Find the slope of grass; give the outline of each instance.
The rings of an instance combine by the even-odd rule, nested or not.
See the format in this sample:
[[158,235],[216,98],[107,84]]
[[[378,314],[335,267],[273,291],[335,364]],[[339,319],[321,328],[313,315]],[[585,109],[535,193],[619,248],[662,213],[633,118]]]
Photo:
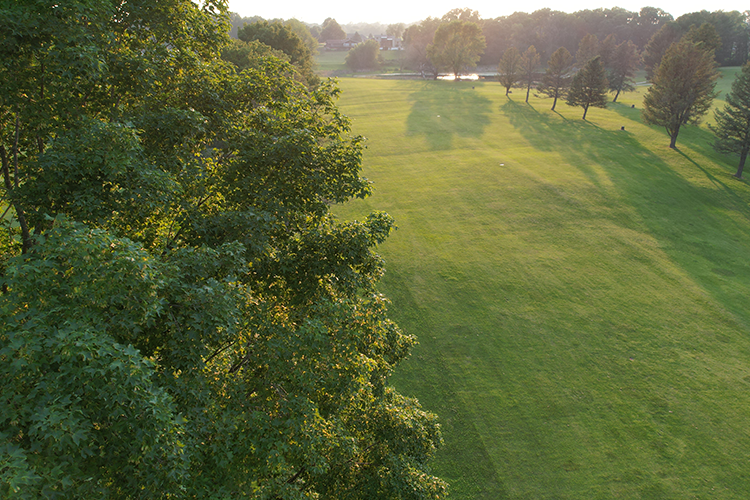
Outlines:
[[750,267],[746,256],[750,243],[750,190],[745,182],[732,179],[736,159],[716,154],[711,148],[712,136],[705,128],[685,127],[678,138],[678,150],[669,150],[665,131],[640,123],[641,89],[605,109],[591,109],[584,123],[581,110],[561,104],[551,113],[549,100],[533,98],[526,105],[520,92],[507,99],[497,83],[414,82],[343,79],[341,107],[353,120],[353,131],[369,138],[363,174],[375,182],[375,196],[337,209],[341,218],[358,218],[376,208],[395,216],[399,228],[380,249],[388,268],[381,288],[393,301],[391,314],[407,332],[418,335],[420,344],[392,382],[442,418],[445,444],[434,463],[434,472],[450,481],[452,499],[746,498],[750,485],[750,311]]

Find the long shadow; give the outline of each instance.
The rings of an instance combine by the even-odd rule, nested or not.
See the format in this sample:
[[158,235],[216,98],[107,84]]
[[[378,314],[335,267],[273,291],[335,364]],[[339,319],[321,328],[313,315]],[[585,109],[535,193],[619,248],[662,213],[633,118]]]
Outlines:
[[599,173],[594,168],[589,166],[592,162],[599,165],[624,165],[648,175],[653,171],[669,170],[659,157],[640,145],[631,132],[620,130],[613,131],[603,129],[589,121],[564,119],[557,113],[539,113],[531,108],[513,101],[509,101],[501,106],[501,110],[509,119],[511,124],[537,149],[541,151],[557,152],[567,159],[577,168],[594,184],[600,187]]
[[[687,161],[692,164],[699,170],[716,186],[726,192],[729,199],[733,200],[737,203],[734,208],[750,219],[750,213],[747,209],[747,201],[738,194],[739,180],[734,177],[739,159],[737,155],[718,153],[713,147],[716,136],[705,128],[694,125],[682,126],[677,142],[675,151]],[[725,167],[725,170],[713,173],[703,166],[696,162],[693,156],[684,151],[691,150],[704,157],[708,158]],[[611,108],[624,117],[640,122],[640,110],[634,109],[624,106],[616,106]],[[664,136],[665,145],[670,140],[665,131]]]
[[411,110],[406,123],[408,135],[423,135],[431,150],[446,150],[452,148],[454,137],[480,137],[490,122],[491,101],[477,93],[470,84],[447,82],[426,82],[423,87],[410,95],[412,103]]
[[[731,203],[731,208],[738,213],[744,216],[744,218],[750,223],[750,208],[748,205],[748,200],[744,199],[733,187],[723,181],[683,152],[678,147],[677,151],[684,159],[693,165],[704,174],[709,181],[718,189],[720,189],[726,193],[728,199]],[[727,175],[726,178],[729,182],[742,182],[732,176]]]
[[[553,113],[537,113],[522,105],[510,101],[501,106],[501,110],[532,145],[540,151],[555,151],[569,164],[579,169],[604,196],[611,197],[613,187],[618,194],[616,203],[628,203],[639,215],[638,225],[642,229],[644,225],[671,259],[734,315],[735,321],[750,329],[750,313],[746,309],[744,297],[750,294],[750,267],[745,262],[742,249],[750,248],[750,191],[744,182],[733,182],[729,170],[706,163],[697,154],[705,154],[713,160],[718,156],[711,149],[711,133],[698,127],[688,127],[678,138],[678,149],[682,142],[684,151],[674,151],[675,155],[695,166],[697,172],[702,172],[712,185],[690,181],[640,143],[634,135],[626,131],[601,129],[583,121],[563,120]],[[640,110],[624,106],[612,106],[613,110],[629,120],[640,120]],[[609,181],[605,187],[599,181],[603,171]],[[629,224],[627,220],[617,221],[621,224]],[[665,133],[665,149],[669,141]]]

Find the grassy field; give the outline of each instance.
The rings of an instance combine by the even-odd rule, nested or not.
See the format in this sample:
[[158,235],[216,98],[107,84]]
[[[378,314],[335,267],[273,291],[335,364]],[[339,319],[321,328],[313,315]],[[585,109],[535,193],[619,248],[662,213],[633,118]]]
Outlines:
[[[342,78],[340,107],[353,119],[354,132],[369,137],[363,173],[375,183],[374,197],[338,208],[341,218],[359,218],[375,208],[395,216],[399,228],[380,249],[388,268],[381,288],[393,301],[391,316],[421,341],[392,382],[441,417],[445,441],[432,471],[450,482],[452,499],[677,499],[700,498],[745,499],[750,491],[750,264],[750,186],[731,177],[737,160],[712,151],[712,134],[704,127],[687,127],[680,133],[677,150],[669,150],[667,133],[639,121],[643,88],[602,109],[591,109],[583,122],[581,109],[558,104],[557,112],[550,112],[551,100],[533,98],[527,105],[520,90],[507,99],[497,82],[463,83]],[[719,85],[726,91],[731,83],[731,70]]]

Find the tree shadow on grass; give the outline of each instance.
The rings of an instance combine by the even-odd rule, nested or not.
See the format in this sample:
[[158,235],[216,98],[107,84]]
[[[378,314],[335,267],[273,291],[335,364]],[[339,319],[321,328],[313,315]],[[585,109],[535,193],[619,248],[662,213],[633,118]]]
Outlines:
[[[719,153],[712,146],[717,136],[705,128],[694,125],[688,125],[681,128],[675,149],[681,156],[701,170],[711,182],[725,190],[732,198],[739,199],[733,182],[738,180],[732,176],[736,171],[739,160],[739,155]],[[725,167],[725,175],[714,175],[705,168],[697,163],[690,154],[686,153],[687,150],[691,150]],[[642,122],[640,110],[617,104],[612,110],[633,121]],[[655,127],[663,132],[665,145],[669,143],[669,136],[659,127]]]
[[[744,261],[742,249],[750,247],[750,189],[742,182],[732,183],[730,172],[709,162],[702,163],[704,157],[719,161],[718,155],[711,149],[712,133],[698,127],[687,127],[678,140],[678,149],[682,141],[683,151],[674,152],[705,174],[712,185],[693,181],[685,177],[638,141],[635,135],[623,130],[605,130],[583,121],[563,120],[553,113],[538,113],[510,101],[500,108],[513,125],[533,147],[541,151],[554,151],[560,155],[564,162],[578,169],[608,198],[615,198],[612,203],[634,209],[639,216],[637,221],[617,220],[622,225],[635,223],[637,230],[647,229],[670,258],[725,307],[734,313],[734,318],[750,328],[750,315],[745,310],[744,298],[750,291],[750,266],[736,264]],[[611,107],[623,117],[640,121],[640,111],[623,105]],[[609,180],[606,186],[599,181],[603,173]],[[741,218],[726,215],[731,213],[742,214]],[[665,133],[665,150],[669,139]]]
[[611,103],[607,103],[607,109],[615,112],[619,114],[625,118],[629,120],[636,121],[641,121],[641,115],[642,109],[637,107],[632,107],[632,105],[628,105],[620,103]]
[[694,160],[678,148],[676,148],[677,153],[703,173],[706,177],[717,189],[721,190],[727,195],[726,200],[728,207],[734,211],[744,216],[744,218],[750,222],[750,208],[748,205],[748,201],[740,196],[734,186],[723,181],[734,182],[742,182],[732,176],[728,175],[722,179],[716,176],[706,168]]
[[594,184],[601,187],[599,173],[591,164],[602,165],[621,165],[633,169],[647,171],[666,168],[661,159],[640,145],[631,132],[620,130],[606,130],[589,121],[566,119],[556,112],[540,113],[529,106],[518,104],[511,100],[501,106],[501,111],[509,118],[510,122],[534,148],[543,151],[558,153],[578,169]]
[[491,101],[477,93],[466,84],[443,82],[428,82],[420,89],[410,95],[412,103],[411,111],[406,121],[407,135],[423,135],[431,150],[446,150],[452,148],[454,137],[478,137],[482,135],[486,127],[490,122]]

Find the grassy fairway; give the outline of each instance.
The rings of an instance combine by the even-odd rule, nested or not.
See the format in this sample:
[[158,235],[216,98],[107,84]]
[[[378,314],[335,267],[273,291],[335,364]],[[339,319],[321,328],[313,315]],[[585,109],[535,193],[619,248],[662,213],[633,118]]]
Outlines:
[[393,301],[392,316],[421,342],[393,382],[442,417],[445,441],[433,470],[451,483],[452,499],[746,498],[750,487],[750,265],[750,188],[732,177],[736,160],[713,153],[709,131],[689,126],[680,133],[677,152],[669,149],[666,132],[640,123],[641,94],[627,94],[607,109],[591,109],[584,123],[581,109],[558,104],[558,113],[548,111],[552,101],[533,98],[527,106],[520,91],[507,100],[498,83],[457,83],[343,79],[341,107],[353,120],[354,132],[368,137],[364,174],[376,183],[374,197],[339,208],[341,218],[358,218],[374,208],[390,212],[400,228],[380,250],[388,265],[382,289]]

